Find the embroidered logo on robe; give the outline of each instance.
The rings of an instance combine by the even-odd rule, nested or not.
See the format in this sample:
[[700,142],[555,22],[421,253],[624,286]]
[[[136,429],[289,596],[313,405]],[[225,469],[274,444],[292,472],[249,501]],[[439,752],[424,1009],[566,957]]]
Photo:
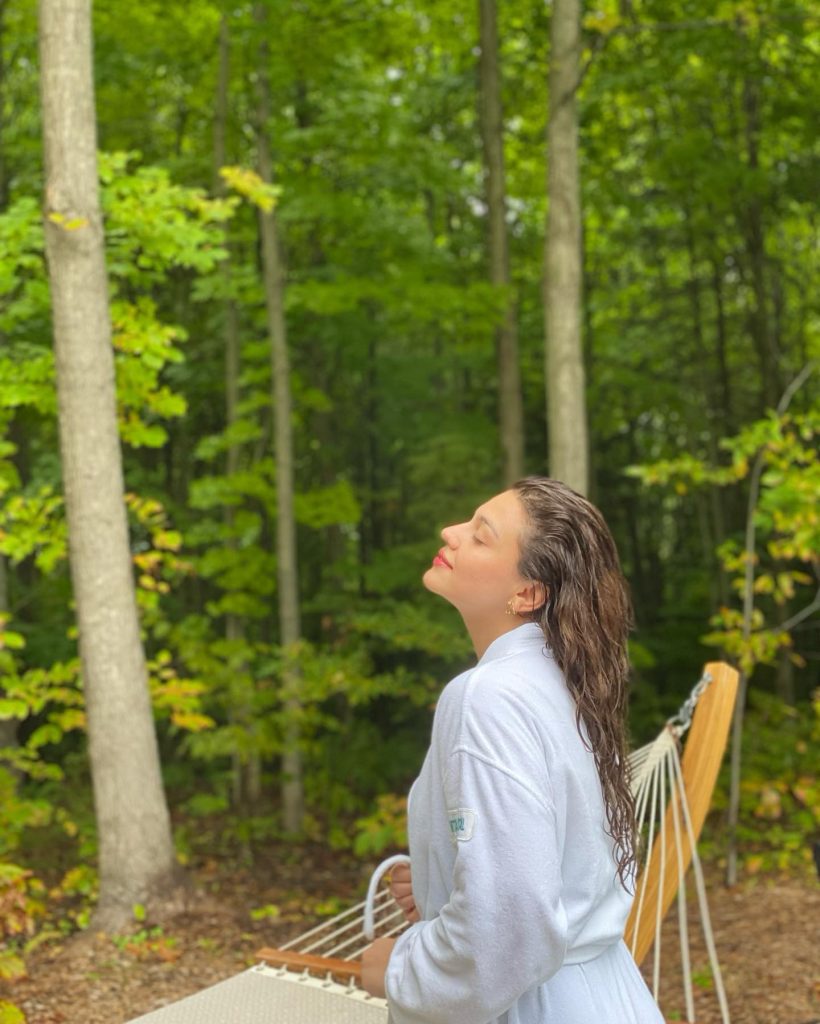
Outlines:
[[472,838],[476,815],[475,812],[467,808],[448,809],[449,826],[450,838],[453,844],[460,841],[467,841]]

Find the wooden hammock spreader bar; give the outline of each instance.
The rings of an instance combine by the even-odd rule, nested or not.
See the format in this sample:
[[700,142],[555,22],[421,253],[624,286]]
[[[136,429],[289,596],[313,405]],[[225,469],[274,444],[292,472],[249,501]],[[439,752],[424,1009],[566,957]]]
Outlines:
[[311,974],[323,976],[329,974],[339,981],[348,982],[352,979],[358,982],[361,977],[361,962],[344,960],[294,952],[272,948],[263,948],[257,952],[256,957],[271,966],[276,967],[282,967],[293,970],[306,970]]
[[[693,834],[695,838],[699,837],[707,814],[726,745],[733,714],[738,684],[738,672],[725,663],[715,662],[706,664],[705,671],[713,679],[697,701],[681,764]],[[646,880],[645,907],[656,908],[660,899],[661,917],[665,914],[675,897],[678,886],[677,857],[682,856],[684,873],[692,860],[692,848],[686,830],[680,837],[682,848],[679,855],[676,850],[674,813],[681,814],[679,796],[673,795],[678,807],[667,806],[665,830],[655,839],[649,864],[652,868]],[[638,912],[637,898],[626,926],[625,940],[637,963],[641,963],[655,939],[656,929],[656,913],[642,913],[635,936],[635,922]],[[636,893],[640,892],[644,882],[642,874],[636,881]],[[669,870],[660,873],[656,866],[662,862],[669,865]]]

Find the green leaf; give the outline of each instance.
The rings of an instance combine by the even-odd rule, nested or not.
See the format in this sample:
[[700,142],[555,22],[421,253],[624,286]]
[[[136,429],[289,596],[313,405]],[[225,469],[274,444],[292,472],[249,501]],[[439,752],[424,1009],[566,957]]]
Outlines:
[[27,1019],[23,1011],[13,1004],[5,1000],[0,1000],[0,1024],[26,1024]]
[[28,717],[30,710],[29,706],[23,699],[18,699],[0,698],[0,720],[7,720],[14,719],[23,720]]

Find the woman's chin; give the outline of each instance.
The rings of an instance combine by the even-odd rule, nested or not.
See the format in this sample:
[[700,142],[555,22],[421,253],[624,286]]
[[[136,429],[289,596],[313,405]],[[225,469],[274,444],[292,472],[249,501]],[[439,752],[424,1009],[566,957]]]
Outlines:
[[439,589],[436,585],[435,577],[436,573],[436,567],[432,566],[426,570],[422,577],[422,582],[425,588],[434,593],[439,593]]
[[446,589],[443,585],[442,573],[451,571],[435,565],[427,569],[422,578],[423,586],[430,592],[449,600],[447,596]]

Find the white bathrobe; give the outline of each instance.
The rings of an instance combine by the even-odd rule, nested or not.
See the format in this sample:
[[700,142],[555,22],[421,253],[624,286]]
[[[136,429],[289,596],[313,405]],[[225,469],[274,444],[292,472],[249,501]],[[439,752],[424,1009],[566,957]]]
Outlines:
[[577,731],[574,701],[537,625],[528,623],[494,640],[475,668],[453,679],[442,692],[435,714],[430,748],[409,800],[409,840],[415,901],[422,918],[399,938],[390,957],[385,980],[392,1022],[401,1024],[663,1024],[663,1020],[621,937],[632,899],[617,879],[612,840],[606,835],[604,803],[595,763]]

